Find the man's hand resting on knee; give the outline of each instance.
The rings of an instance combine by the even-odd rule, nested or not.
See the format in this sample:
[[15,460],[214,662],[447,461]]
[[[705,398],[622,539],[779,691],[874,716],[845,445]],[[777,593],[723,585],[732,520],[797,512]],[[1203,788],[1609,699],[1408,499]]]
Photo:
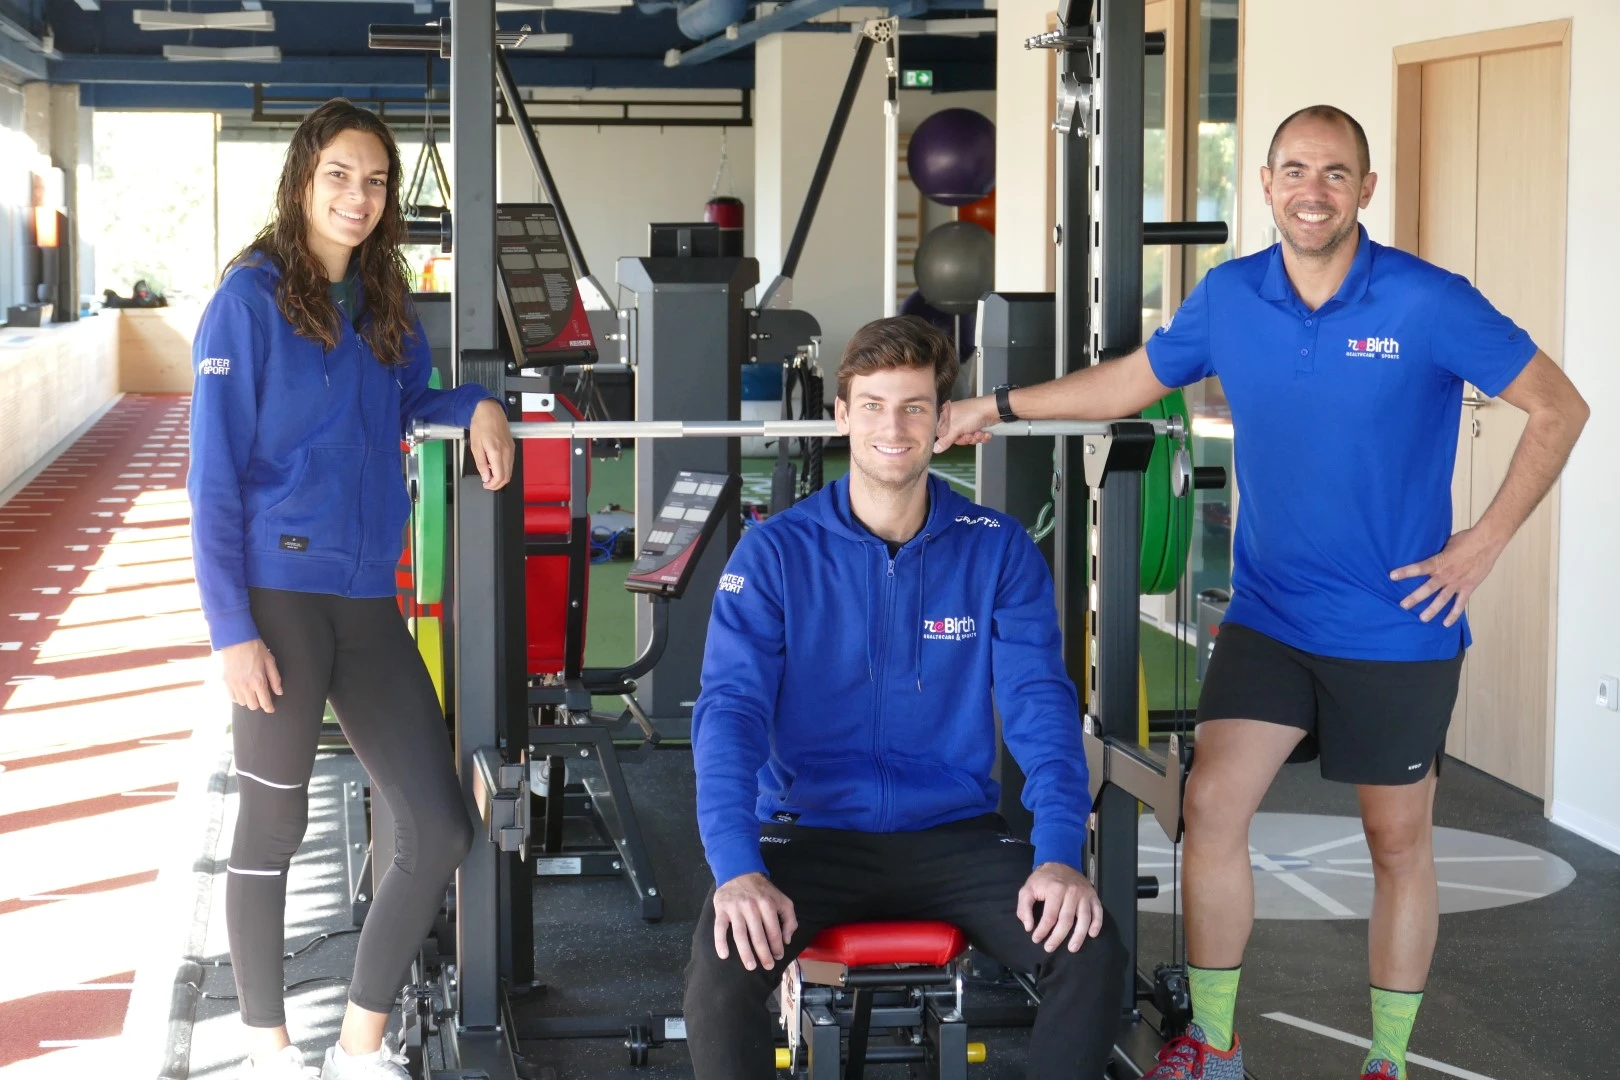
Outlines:
[[[1104,920],[1104,910],[1099,898],[1087,878],[1069,865],[1048,861],[1034,870],[1018,894],[1017,914],[1025,930],[1031,932],[1035,943],[1044,947],[1047,952],[1055,952],[1067,936],[1069,952],[1078,952],[1088,937],[1094,938],[1100,933]],[[1034,911],[1036,903],[1042,904],[1042,913],[1037,924]]]
[[715,914],[714,937],[717,954],[722,960],[729,957],[727,934],[729,928],[735,939],[739,958],[745,968],[751,971],[760,965],[769,971],[784,955],[784,942],[791,940],[798,926],[792,901],[774,886],[764,874],[748,873],[732,879],[717,888],[713,901]]

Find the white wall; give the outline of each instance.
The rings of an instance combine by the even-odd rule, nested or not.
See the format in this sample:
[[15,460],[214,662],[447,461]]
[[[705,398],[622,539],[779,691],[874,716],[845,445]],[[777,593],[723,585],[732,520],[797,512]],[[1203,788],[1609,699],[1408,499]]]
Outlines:
[[1047,118],[1051,108],[1050,53],[1025,50],[1026,38],[1046,31],[1055,4],[1050,0],[1000,0],[998,8],[996,121],[997,125],[996,284],[997,291],[1048,291],[1047,270],[1052,239],[1047,226],[1050,160],[1055,139]]
[[1613,177],[1620,168],[1620,146],[1613,137],[1615,103],[1620,101],[1620,5],[1611,0],[1474,0],[1415,4],[1405,0],[1363,0],[1352,7],[1316,4],[1332,22],[1331,64],[1301,33],[1313,16],[1299,0],[1247,0],[1245,5],[1243,94],[1240,122],[1242,229],[1240,251],[1263,247],[1271,219],[1255,177],[1276,124],[1292,110],[1318,101],[1338,105],[1357,117],[1366,130],[1381,188],[1362,218],[1374,240],[1388,243],[1392,232],[1393,49],[1396,45],[1567,17],[1572,17],[1564,369],[1592,406],[1592,416],[1563,476],[1560,529],[1554,770],[1551,815],[1556,822],[1620,851],[1620,785],[1613,780],[1620,755],[1620,714],[1598,708],[1594,702],[1599,676],[1620,673],[1620,566],[1613,556],[1620,531],[1620,500],[1615,493],[1615,464],[1620,461],[1620,371],[1612,325],[1613,298],[1620,293],[1620,264],[1614,257]]
[[[618,257],[647,255],[649,222],[701,222],[720,159],[722,129],[701,127],[627,127],[541,126],[537,130],[542,149],[592,272],[613,297],[616,293],[615,273]],[[499,127],[497,197],[503,201],[542,201],[539,185],[515,127]],[[754,131],[748,127],[727,128],[726,143],[734,189],[731,193],[722,177],[719,194],[733,193],[745,203],[745,250],[752,253],[754,225]]]
[[[884,100],[886,92],[882,63],[875,57],[867,66],[794,279],[793,306],[814,314],[822,328],[822,364],[829,401],[835,389],[831,376],[847,340],[861,326],[883,314],[883,226]],[[854,34],[783,33],[756,43],[756,188],[759,206],[756,254],[759,260],[762,288],[779,272],[858,43]]]

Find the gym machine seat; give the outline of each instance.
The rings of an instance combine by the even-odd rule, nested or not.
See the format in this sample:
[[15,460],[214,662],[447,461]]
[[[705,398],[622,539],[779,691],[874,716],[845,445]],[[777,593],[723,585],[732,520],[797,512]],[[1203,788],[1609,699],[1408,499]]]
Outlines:
[[[777,1068],[809,1080],[862,1080],[867,1063],[918,1062],[928,1080],[966,1080],[968,1063],[985,1060],[983,1043],[968,1043],[962,1005],[968,939],[959,927],[941,922],[903,921],[847,924],[823,930],[784,972],[781,988],[781,1022],[787,1033],[788,1046],[777,1049]],[[874,1027],[894,1033],[896,1045],[871,1047],[868,1039]]]

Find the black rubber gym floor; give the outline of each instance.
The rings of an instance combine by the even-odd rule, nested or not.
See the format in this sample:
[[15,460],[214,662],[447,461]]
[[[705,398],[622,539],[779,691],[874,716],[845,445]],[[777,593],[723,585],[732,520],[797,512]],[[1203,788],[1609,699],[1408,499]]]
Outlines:
[[[1538,803],[1455,761],[1447,761],[1437,799],[1436,824],[1514,839],[1563,858],[1578,875],[1569,886],[1543,899],[1443,917],[1438,952],[1411,1050],[1447,1068],[1411,1067],[1413,1080],[1450,1076],[1471,1080],[1614,1080],[1620,1073],[1614,1049],[1614,1007],[1620,1000],[1620,857],[1545,821]],[[514,1003],[520,1034],[526,1020],[538,1017],[614,1016],[678,1011],[694,919],[709,882],[694,822],[691,759],[684,750],[666,750],[624,767],[667,907],[661,924],[642,922],[628,886],[617,880],[544,880],[536,884],[536,973],[546,988]],[[1355,1080],[1363,1051],[1341,1040],[1368,1035],[1364,920],[1287,921],[1262,919],[1255,925],[1239,999],[1239,1025],[1250,1071],[1261,1080]],[[322,755],[314,781],[310,832],[291,872],[288,948],[296,948],[320,932],[349,926],[339,790],[344,782],[364,777],[351,755]],[[692,1077],[683,1045],[676,1043],[651,1051],[647,1066],[632,1068],[622,1039],[522,1041],[532,1075],[564,1080],[668,1080]],[[178,1049],[196,1080],[232,1076],[242,1048],[232,1000],[203,1000]],[[1354,816],[1354,791],[1321,782],[1312,764],[1286,767],[1262,811]],[[319,982],[288,994],[292,1035],[315,1056],[334,1040],[345,997],[342,983]],[[970,1036],[989,1045],[989,1062],[969,1069],[974,1080],[1021,1078],[1024,1030],[974,1030]],[[347,975],[353,961],[353,936],[331,939],[288,965],[287,982]],[[1170,917],[1143,913],[1142,960],[1148,966],[1170,955]],[[225,954],[222,888],[216,888],[204,957],[221,960]],[[203,970],[203,989],[224,996],[234,991],[228,967]],[[872,1080],[904,1078],[904,1066],[870,1068]],[[212,860],[221,882],[230,821]],[[1315,1026],[1309,1031],[1274,1015]]]
[[[1555,853],[1574,866],[1578,877],[1566,888],[1541,900],[1444,917],[1435,964],[1411,1050],[1452,1070],[1412,1066],[1414,1080],[1445,1075],[1500,1080],[1523,1077],[1607,1080],[1620,1075],[1613,1039],[1615,1003],[1620,1002],[1620,858],[1544,820],[1537,802],[1457,762],[1447,761],[1437,799],[1436,824],[1506,837]],[[695,829],[690,757],[671,749],[625,767],[667,906],[661,924],[643,923],[627,885],[615,880],[539,882],[536,894],[536,974],[546,988],[529,1000],[514,1002],[520,1033],[526,1017],[678,1012],[694,920],[710,880]],[[1250,1071],[1263,1080],[1356,1080],[1363,1050],[1332,1037],[1267,1017],[1278,1013],[1353,1037],[1369,1034],[1364,920],[1257,921],[1240,994],[1239,1025]],[[531,1063],[553,1069],[558,1080],[650,1080],[692,1076],[683,1048],[677,1042],[651,1052],[647,1066],[631,1067],[621,1039],[522,1042]],[[1261,810],[1354,816],[1355,791],[1322,782],[1312,764],[1287,767]],[[989,1047],[989,1061],[969,1070],[979,1080],[1022,1077],[1023,1030],[972,1032]],[[1144,964],[1169,957],[1170,917],[1144,913],[1141,934]],[[871,1067],[867,1074],[878,1080],[907,1076],[904,1066]]]

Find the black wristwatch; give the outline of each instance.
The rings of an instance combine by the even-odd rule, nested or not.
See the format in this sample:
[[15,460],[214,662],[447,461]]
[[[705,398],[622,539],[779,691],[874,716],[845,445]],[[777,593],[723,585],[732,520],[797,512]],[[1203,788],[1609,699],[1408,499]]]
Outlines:
[[1010,402],[1010,391],[1018,388],[1016,384],[1004,384],[994,388],[995,399],[1000,419],[1004,423],[1011,423],[1016,421],[1020,418],[1013,412]]

